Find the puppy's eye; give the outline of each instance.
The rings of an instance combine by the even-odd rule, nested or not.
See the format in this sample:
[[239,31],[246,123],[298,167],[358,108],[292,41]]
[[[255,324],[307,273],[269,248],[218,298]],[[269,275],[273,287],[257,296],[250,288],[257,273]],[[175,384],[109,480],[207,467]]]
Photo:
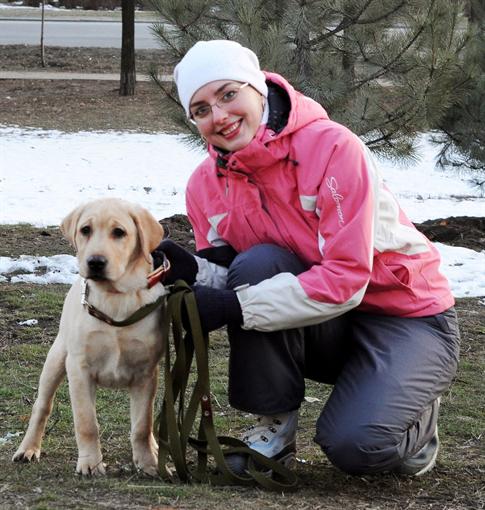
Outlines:
[[114,228],[112,232],[113,237],[117,238],[121,238],[125,236],[126,234],[126,233],[123,229],[119,228]]
[[91,227],[89,226],[83,226],[80,230],[81,234],[85,236],[89,236],[91,233]]

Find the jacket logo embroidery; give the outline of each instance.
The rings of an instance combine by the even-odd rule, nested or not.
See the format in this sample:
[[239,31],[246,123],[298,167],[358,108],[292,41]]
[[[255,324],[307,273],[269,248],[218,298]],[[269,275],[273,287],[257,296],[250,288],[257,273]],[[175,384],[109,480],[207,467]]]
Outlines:
[[338,220],[339,225],[341,226],[345,225],[343,213],[341,206],[341,201],[345,198],[337,192],[338,186],[337,181],[334,176],[326,179],[326,184],[331,193],[332,198],[336,205]]

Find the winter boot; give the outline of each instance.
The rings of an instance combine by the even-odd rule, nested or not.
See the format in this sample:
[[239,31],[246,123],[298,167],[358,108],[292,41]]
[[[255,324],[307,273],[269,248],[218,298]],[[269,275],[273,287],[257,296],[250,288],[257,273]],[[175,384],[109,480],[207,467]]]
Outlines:
[[396,471],[399,474],[414,476],[420,476],[432,470],[435,466],[439,448],[439,443],[438,428],[436,427],[433,437],[414,455],[408,459],[406,459]]
[[[250,448],[271,459],[279,462],[285,466],[290,468],[295,464],[296,444],[296,433],[298,418],[298,410],[271,416],[258,416],[256,424],[252,426],[245,432],[241,438],[244,443]],[[247,457],[240,454],[229,454],[224,457],[228,466],[236,475],[244,475],[247,468]]]

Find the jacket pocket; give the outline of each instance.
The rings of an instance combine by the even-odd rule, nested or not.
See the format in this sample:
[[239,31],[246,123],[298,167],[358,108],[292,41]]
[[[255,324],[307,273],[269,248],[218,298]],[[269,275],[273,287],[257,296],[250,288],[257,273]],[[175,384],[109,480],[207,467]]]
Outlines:
[[406,263],[398,261],[386,263],[379,258],[375,258],[374,261],[372,274],[368,289],[369,292],[379,292],[397,289],[405,290],[412,292],[413,273]]

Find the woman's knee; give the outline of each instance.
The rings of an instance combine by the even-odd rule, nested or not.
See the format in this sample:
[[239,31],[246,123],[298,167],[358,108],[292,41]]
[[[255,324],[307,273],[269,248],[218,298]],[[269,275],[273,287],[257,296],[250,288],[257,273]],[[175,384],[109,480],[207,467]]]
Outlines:
[[289,272],[295,274],[303,272],[306,268],[296,255],[285,249],[275,245],[269,244],[260,244],[252,247],[248,250],[237,255],[229,268],[227,282],[228,288],[234,288],[241,285],[248,284],[253,285],[282,272]]
[[342,471],[352,475],[373,474],[391,470],[401,462],[399,454],[398,441],[393,435],[372,426],[360,427],[351,425],[330,431],[317,427],[317,433],[314,440],[319,444],[331,463]]

